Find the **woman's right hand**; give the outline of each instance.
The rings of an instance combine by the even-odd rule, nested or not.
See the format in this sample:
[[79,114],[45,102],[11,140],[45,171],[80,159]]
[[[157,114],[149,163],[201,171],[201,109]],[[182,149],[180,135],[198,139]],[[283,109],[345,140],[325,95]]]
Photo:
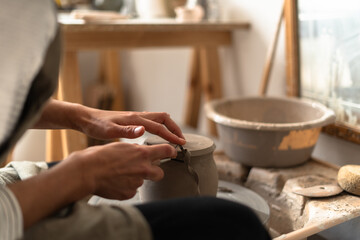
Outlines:
[[65,162],[70,163],[70,161],[79,161],[82,180],[84,185],[88,187],[91,194],[95,194],[107,198],[123,200],[133,197],[136,193],[137,188],[143,184],[144,179],[156,181],[162,179],[164,174],[161,168],[153,162],[166,158],[176,157],[177,152],[175,148],[167,144],[149,146],[132,144],[119,142],[115,142],[110,144],[92,147],[71,154]]
[[90,194],[95,194],[106,198],[122,200],[132,198],[136,193],[137,188],[141,186],[144,179],[156,181],[161,179],[164,174],[161,168],[153,163],[163,158],[175,157],[177,152],[173,146],[167,144],[148,146],[117,142],[106,145],[91,147],[81,151],[75,152],[55,166],[33,177],[7,185],[17,199],[23,213],[24,227],[26,228],[37,222],[57,210],[71,203],[82,199]]

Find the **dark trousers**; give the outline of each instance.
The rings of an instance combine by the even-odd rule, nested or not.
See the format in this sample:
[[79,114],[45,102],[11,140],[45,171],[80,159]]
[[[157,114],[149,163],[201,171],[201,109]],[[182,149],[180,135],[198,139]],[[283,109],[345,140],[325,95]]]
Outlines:
[[211,240],[224,240],[228,239],[233,240],[239,239],[270,240],[270,236],[259,219],[251,209],[243,205],[230,201],[213,197],[197,197],[195,198],[188,198],[174,199],[163,201],[159,201],[138,205],[136,206],[142,213],[150,224],[153,234],[154,240],[189,240],[194,239],[198,240],[202,239]]

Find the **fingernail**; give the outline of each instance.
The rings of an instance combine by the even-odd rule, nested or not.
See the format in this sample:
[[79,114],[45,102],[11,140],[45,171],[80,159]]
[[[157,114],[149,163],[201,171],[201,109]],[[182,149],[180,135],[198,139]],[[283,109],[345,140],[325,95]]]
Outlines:
[[141,133],[143,129],[143,127],[139,126],[140,127],[136,127],[134,130],[134,133],[137,134]]

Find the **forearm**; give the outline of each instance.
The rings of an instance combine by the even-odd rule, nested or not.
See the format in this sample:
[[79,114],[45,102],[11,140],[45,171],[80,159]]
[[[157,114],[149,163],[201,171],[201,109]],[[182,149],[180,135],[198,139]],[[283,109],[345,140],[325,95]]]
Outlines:
[[60,100],[51,99],[44,108],[40,118],[37,123],[32,127],[38,129],[70,129],[79,130],[78,125],[81,121],[81,115],[84,114],[84,106],[68,102],[58,101]]
[[29,179],[13,184],[8,185],[8,188],[13,192],[17,199],[22,210],[24,222],[24,227],[26,228],[59,209],[90,194],[91,190],[85,183],[82,178],[81,171],[79,171],[79,167],[72,163],[69,163],[65,161],[57,166],[43,173]]

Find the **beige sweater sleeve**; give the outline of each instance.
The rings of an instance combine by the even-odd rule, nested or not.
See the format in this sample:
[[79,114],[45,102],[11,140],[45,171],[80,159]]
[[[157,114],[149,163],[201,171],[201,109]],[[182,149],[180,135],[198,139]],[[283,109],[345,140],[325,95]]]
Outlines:
[[0,168],[0,185],[5,185],[11,183],[13,183],[17,181],[26,179],[32,176],[36,175],[45,170],[49,168],[45,162],[41,162],[19,161],[13,161],[7,165],[3,168]]
[[0,239],[8,240],[19,239],[23,236],[23,221],[21,209],[15,197],[9,189],[4,186],[0,185]]

